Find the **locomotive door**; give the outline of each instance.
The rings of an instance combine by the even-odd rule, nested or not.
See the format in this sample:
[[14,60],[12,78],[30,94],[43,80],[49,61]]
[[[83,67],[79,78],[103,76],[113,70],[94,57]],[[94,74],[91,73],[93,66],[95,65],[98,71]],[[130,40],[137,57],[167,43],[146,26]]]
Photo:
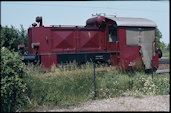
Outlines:
[[118,57],[119,59],[118,54],[119,56],[118,51],[118,44],[117,29],[117,25],[115,24],[110,24],[107,29],[108,29],[107,32],[108,30],[107,35],[107,52],[110,52],[110,58],[111,64],[116,65],[117,65],[119,61]]
[[108,40],[107,38],[107,51],[110,52],[116,52],[117,50],[117,43],[118,39],[117,38],[117,25],[115,24],[110,24],[108,27],[108,31],[107,36]]

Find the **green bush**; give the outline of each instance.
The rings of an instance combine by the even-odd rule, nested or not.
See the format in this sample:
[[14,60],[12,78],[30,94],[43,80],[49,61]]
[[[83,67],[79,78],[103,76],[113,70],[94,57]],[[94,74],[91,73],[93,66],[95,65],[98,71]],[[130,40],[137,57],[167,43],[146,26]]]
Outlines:
[[13,112],[20,108],[17,108],[23,104],[24,104],[25,99],[23,94],[25,93],[26,89],[26,84],[24,83],[23,82],[22,78],[25,73],[24,70],[24,65],[20,59],[19,60],[18,54],[14,52],[10,52],[8,49],[3,47],[2,49],[1,47],[1,112]]

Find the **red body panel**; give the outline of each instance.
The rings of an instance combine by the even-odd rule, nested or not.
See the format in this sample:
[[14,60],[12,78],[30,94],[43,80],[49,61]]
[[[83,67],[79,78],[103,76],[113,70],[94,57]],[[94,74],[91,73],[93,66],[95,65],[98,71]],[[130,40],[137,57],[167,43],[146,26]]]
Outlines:
[[72,52],[75,52],[76,50],[76,46],[77,46],[76,42],[76,38],[75,35],[76,35],[75,31],[51,31],[52,33],[51,32],[52,36],[52,44],[51,49],[53,53],[61,53],[70,52],[68,53]]
[[57,68],[57,62],[56,55],[52,54],[54,55],[51,54],[49,55],[42,55],[41,58],[41,62],[42,70],[46,70],[47,68],[48,67],[52,67],[50,66],[55,65]]

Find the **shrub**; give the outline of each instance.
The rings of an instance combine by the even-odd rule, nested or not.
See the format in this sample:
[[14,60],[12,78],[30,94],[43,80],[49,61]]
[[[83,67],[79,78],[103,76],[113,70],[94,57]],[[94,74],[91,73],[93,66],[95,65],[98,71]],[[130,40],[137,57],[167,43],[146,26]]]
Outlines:
[[24,73],[24,67],[23,69],[24,64],[22,62],[19,58],[17,53],[15,52],[11,52],[6,48],[2,47],[4,48],[1,48],[1,112],[11,112],[16,111],[17,107],[23,105],[25,100],[23,94],[25,93],[26,89],[26,84],[24,84],[22,78]]

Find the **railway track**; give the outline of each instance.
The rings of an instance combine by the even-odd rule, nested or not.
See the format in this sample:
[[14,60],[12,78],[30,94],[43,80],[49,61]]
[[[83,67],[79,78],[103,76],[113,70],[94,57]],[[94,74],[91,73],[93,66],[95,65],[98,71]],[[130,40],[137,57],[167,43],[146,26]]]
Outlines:
[[[160,59],[159,60],[159,68],[161,64],[162,66],[165,65],[169,65],[170,68],[170,59],[168,57],[164,57]],[[158,74],[170,73],[170,69],[159,69],[155,72]]]
[[159,59],[159,64],[170,64],[170,59],[166,57],[167,58],[163,58]]
[[156,73],[158,74],[169,73],[170,71],[170,69],[164,69],[162,70],[157,70]]

